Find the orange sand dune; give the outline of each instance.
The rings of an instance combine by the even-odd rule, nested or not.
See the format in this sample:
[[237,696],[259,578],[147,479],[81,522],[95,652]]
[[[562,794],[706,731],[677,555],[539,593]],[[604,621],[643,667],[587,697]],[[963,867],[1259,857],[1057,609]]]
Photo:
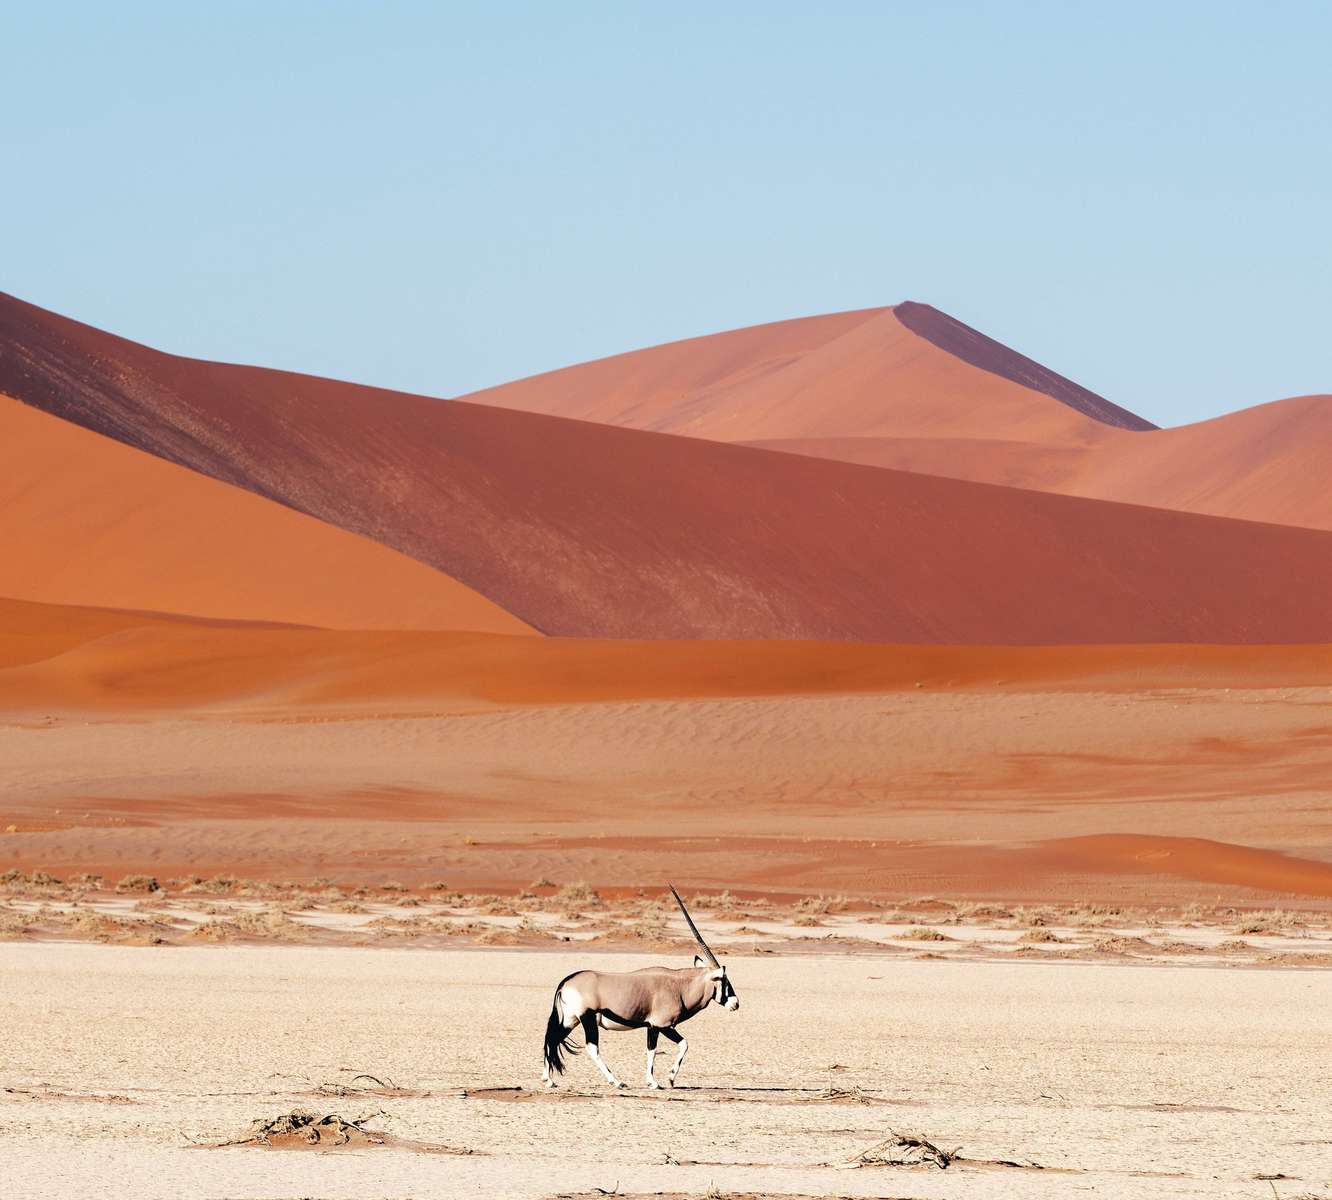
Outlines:
[[462,584],[399,553],[232,486],[209,479],[0,395],[0,505],[6,534],[0,561],[0,594],[53,603],[170,610],[198,615],[341,627],[400,628],[407,627],[462,628],[511,633],[532,632],[523,623]]
[[1110,876],[1132,874],[1169,876],[1189,881],[1332,899],[1332,863],[1297,857],[1274,851],[1200,838],[1129,834],[1105,834],[1063,839],[1052,839],[1019,856],[1033,867],[1066,875],[1074,872]]
[[907,302],[899,306],[775,323],[646,349],[525,379],[467,395],[471,402],[737,443],[782,438],[868,437],[967,437],[1077,445],[1096,442],[1116,429],[1150,429],[1152,425],[926,305]]
[[528,704],[910,691],[1087,689],[1138,691],[1149,688],[1318,686],[1332,676],[1332,646],[900,646],[805,642],[646,642],[532,638],[447,632],[327,630],[194,620],[162,614],[44,605],[0,598],[0,707],[8,710],[169,708],[235,704],[340,706],[383,702],[423,709],[465,702]]
[[[545,633],[633,638],[776,638],[927,643],[1332,642],[1332,541],[1326,534],[1130,507],[863,467],[458,402],[442,402],[272,371],[191,361],[158,353],[12,300],[0,304],[0,381],[28,403],[384,543],[448,573]],[[1019,388],[1072,421],[1115,432],[1064,401]]]

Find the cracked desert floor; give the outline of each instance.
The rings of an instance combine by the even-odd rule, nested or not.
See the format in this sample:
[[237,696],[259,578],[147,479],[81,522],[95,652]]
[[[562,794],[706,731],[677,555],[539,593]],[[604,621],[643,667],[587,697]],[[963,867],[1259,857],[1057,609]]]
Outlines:
[[[120,1195],[145,1200],[403,1200],[408,1197],[602,1195],[928,1197],[1293,1197],[1331,1190],[1332,971],[1063,962],[930,961],[863,954],[733,957],[729,965],[743,1005],[736,1015],[708,1009],[685,1027],[692,1046],[676,1092],[642,1088],[642,1035],[606,1036],[604,1053],[632,1088],[610,1095],[581,1054],[557,1093],[538,1091],[539,1036],[555,982],[590,956],[589,950],[399,949],[300,946],[140,947],[21,942],[0,946],[0,1124],[5,1195],[31,1200]],[[412,1143],[316,1152],[203,1146],[242,1137],[253,1122],[296,1109],[336,1114]],[[848,1165],[893,1132],[918,1134],[961,1156],[950,1168]],[[650,958],[592,951],[600,968],[634,968]]]

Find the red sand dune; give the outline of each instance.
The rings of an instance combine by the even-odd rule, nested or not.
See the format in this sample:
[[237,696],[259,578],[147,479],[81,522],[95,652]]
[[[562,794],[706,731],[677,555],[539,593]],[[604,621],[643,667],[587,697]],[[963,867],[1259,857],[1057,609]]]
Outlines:
[[[1332,640],[1332,539],[1326,534],[1090,501],[862,467],[458,402],[444,402],[280,372],[173,358],[10,299],[0,307],[0,384],[30,404],[378,541],[447,572],[545,633],[636,638],[801,638],[887,642],[1075,643],[1140,642],[1318,642]],[[1038,398],[1073,421],[1109,430],[1061,401]]]
[[751,441],[749,445],[817,457],[1087,497],[1243,519],[1332,530],[1332,491],[1325,484],[1332,433],[1332,395],[1313,395],[1278,401],[1190,425],[1138,435],[1110,429],[1093,445],[1060,445],[987,439],[859,437],[781,438]]
[[0,598],[0,708],[9,710],[190,708],[224,704],[307,706],[393,702],[414,707],[457,703],[538,704],[697,698],[967,690],[1002,691],[1060,690],[1135,691],[1153,688],[1260,688],[1322,685],[1332,674],[1332,646],[931,646],[798,642],[640,641],[536,638],[459,632],[326,630],[198,620],[166,614],[48,605]]
[[1175,429],[1161,430],[927,305],[906,302],[897,306],[772,324],[640,350],[491,388],[465,397],[479,403],[744,444],[805,455],[977,481],[1266,522],[1332,530],[1332,490],[1325,487],[1326,447],[1332,439],[1332,396],[1299,397]]
[[197,615],[347,628],[459,628],[511,633],[532,632],[523,623],[462,584],[399,553],[242,490],[199,475],[0,395],[0,503],[6,532],[0,562],[0,594],[53,603],[168,610]]
[[464,396],[472,402],[722,441],[747,442],[769,439],[844,437],[967,437],[1078,445],[1096,441],[1116,429],[1151,429],[1147,422],[926,305],[908,302],[894,307],[781,322],[649,348],[521,380]]

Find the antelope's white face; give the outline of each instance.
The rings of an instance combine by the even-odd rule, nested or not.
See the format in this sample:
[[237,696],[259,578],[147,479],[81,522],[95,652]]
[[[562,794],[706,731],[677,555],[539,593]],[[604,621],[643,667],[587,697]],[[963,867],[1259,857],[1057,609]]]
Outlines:
[[[739,1007],[739,999],[727,975],[725,967],[721,966],[712,970],[709,977],[714,985],[714,993],[713,998],[716,1003],[730,1012],[736,1012]],[[696,965],[704,965],[701,959],[696,958]]]

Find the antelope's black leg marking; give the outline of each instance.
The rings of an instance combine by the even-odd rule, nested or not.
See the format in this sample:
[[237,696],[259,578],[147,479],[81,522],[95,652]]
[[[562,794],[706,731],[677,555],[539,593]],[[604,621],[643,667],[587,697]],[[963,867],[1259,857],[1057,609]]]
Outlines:
[[660,1032],[657,1028],[648,1027],[646,1034],[647,1045],[646,1082],[647,1087],[654,1089],[659,1088],[654,1076],[654,1061],[656,1056],[658,1040]]
[[668,1077],[668,1086],[674,1087],[675,1081],[688,1049],[688,1042],[678,1031],[672,1028],[664,1028],[659,1032],[670,1041],[679,1045],[679,1050]]
[[585,1037],[587,1054],[593,1061],[606,1079],[613,1087],[620,1088],[625,1086],[613,1073],[601,1056],[599,1048],[599,1032],[597,1024],[597,1012],[589,1011],[582,1014],[581,1021]]

